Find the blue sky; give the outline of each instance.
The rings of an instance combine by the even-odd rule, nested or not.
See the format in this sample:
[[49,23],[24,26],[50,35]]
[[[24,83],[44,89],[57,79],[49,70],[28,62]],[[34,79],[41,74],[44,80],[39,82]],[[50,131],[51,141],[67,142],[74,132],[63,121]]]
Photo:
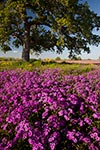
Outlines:
[[[100,55],[100,43],[98,47],[94,46],[92,46],[90,47],[91,51],[91,52],[90,54],[84,53],[81,54],[83,55],[80,55],[82,59],[98,59]],[[38,56],[38,58],[56,58],[58,56],[62,58],[63,59],[69,58],[68,57],[68,51],[66,48],[65,51],[60,55],[57,54],[52,52],[45,52]],[[10,57],[21,58],[22,51],[22,47],[18,48],[20,49],[14,49],[11,53],[10,51],[5,54],[4,53],[0,51],[0,57]],[[100,14],[100,0],[87,0],[88,3],[90,7],[90,9],[97,13],[99,16]],[[37,58],[37,56],[34,56],[34,54],[30,57],[33,58]],[[85,0],[80,0],[83,1],[85,2]]]

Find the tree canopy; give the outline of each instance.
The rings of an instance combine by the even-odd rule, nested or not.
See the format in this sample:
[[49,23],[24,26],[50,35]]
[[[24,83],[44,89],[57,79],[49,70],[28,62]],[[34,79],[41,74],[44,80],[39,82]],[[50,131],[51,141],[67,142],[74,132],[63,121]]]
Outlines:
[[5,52],[9,50],[11,50],[13,44],[16,47],[23,46],[22,59],[28,61],[30,57],[30,52],[33,52],[40,53],[44,51],[56,51],[57,53],[61,53],[66,48],[68,49],[69,53],[69,57],[72,57],[78,54],[82,54],[81,53],[82,50],[89,53],[90,51],[89,45],[98,45],[100,41],[100,36],[95,34],[94,30],[99,30],[100,26],[100,18],[97,14],[90,10],[89,6],[87,2],[83,3],[78,0],[23,0],[1,0],[0,3],[0,45],[1,49]]

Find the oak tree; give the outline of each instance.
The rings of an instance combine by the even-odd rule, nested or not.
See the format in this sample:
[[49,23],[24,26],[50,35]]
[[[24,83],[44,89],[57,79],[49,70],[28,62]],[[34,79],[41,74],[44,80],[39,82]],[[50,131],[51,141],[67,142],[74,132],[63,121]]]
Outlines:
[[100,18],[97,14],[90,10],[88,3],[82,3],[82,1],[76,0],[1,0],[0,3],[0,45],[1,49],[5,52],[9,50],[11,50],[13,44],[16,47],[22,46],[23,48],[22,55],[22,59],[26,61],[29,61],[30,57],[30,53],[33,52],[40,53],[44,51],[56,51],[57,53],[61,53],[66,47],[69,52],[69,57],[72,57],[78,54],[81,54],[82,51],[88,52],[89,54],[90,50],[89,45],[98,45],[100,41],[100,36],[96,34],[95,30],[99,30],[100,24]]

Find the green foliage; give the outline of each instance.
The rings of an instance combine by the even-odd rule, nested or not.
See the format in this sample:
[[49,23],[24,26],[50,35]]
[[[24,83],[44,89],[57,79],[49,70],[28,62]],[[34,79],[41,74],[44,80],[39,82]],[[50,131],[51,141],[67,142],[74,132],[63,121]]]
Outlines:
[[72,60],[82,60],[80,56],[74,56],[73,55]]
[[99,55],[98,60],[100,60],[100,56]]
[[[100,18],[97,14],[90,10],[90,9],[87,3],[82,3],[78,0],[58,0],[60,1],[54,0],[47,0],[49,1],[41,0],[17,0],[15,1],[11,0],[7,0],[5,1],[1,1],[0,4],[0,44],[1,48],[6,46],[8,48],[2,48],[3,52],[10,50],[9,48],[11,44],[15,46],[15,47],[19,47],[21,44],[23,47],[23,51],[25,50],[24,54],[25,53],[36,52],[34,53],[38,54],[44,51],[56,51],[57,53],[61,53],[66,48],[66,46],[69,51],[69,57],[73,57],[74,55],[78,55],[80,54],[82,50],[88,52],[89,54],[90,50],[88,46],[89,44],[98,45],[100,41],[100,37],[94,33],[93,34],[94,29],[98,30],[100,26]],[[23,55],[24,58],[27,55]]]
[[50,68],[50,69],[54,69],[58,68],[63,71],[61,72],[64,74],[70,74],[68,75],[72,74],[76,75],[88,72],[95,69],[95,66],[93,65],[86,65],[76,64],[72,64],[60,63],[60,64],[55,62],[51,62],[45,63],[45,62],[41,60],[31,59],[30,62],[24,62],[21,60],[9,58],[10,59],[4,58],[6,59],[2,58],[0,60],[0,71],[6,70],[19,69],[32,71],[37,68],[39,70],[44,70]]
[[1,50],[5,53],[10,50],[12,49],[8,46],[9,45],[3,44],[1,48]]
[[55,60],[61,60],[61,58],[60,57],[56,57]]
[[13,146],[11,150],[32,150],[32,148],[29,143],[28,140],[24,139],[26,140],[21,139],[19,140],[18,140],[16,144]]

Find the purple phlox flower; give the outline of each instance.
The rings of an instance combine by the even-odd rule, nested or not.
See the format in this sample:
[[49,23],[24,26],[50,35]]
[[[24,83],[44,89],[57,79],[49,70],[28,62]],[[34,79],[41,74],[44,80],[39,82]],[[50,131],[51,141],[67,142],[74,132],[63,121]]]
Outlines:
[[55,139],[59,139],[60,135],[59,136],[59,132],[55,132],[57,131],[53,132],[53,134],[51,134],[50,138],[48,140],[49,142],[53,142]]
[[96,119],[100,119],[100,113],[94,113],[92,116]]
[[30,145],[33,145],[34,142],[33,139],[29,138],[28,137],[28,141]]
[[44,135],[47,136],[49,134],[50,130],[49,128],[45,129],[44,130]]
[[21,117],[20,113],[17,113],[16,116],[17,119],[20,119]]
[[90,103],[91,103],[95,105],[97,104],[97,100],[96,102],[97,96],[94,94],[92,94],[92,95],[88,97],[89,104]]
[[48,140],[49,142],[53,142],[55,138],[54,137],[50,137]]
[[66,115],[64,115],[65,120],[68,121],[71,119]]
[[91,105],[90,108],[93,110],[91,111],[97,112],[97,108],[96,110],[95,106]]
[[49,124],[44,123],[43,128],[43,135],[46,136],[48,135],[51,129],[48,125]]
[[73,110],[70,108],[68,108],[68,112],[71,114],[73,114]]
[[2,143],[5,144],[7,143],[7,139],[5,137],[2,139]]
[[39,121],[37,121],[33,124],[37,127],[40,127],[41,126],[41,122]]
[[13,142],[12,144],[12,141],[8,141],[7,143],[7,147],[6,145],[5,150],[9,149],[8,150],[12,147]]
[[52,115],[46,120],[49,122],[55,121],[57,118],[57,116],[56,115]]
[[17,125],[15,128],[16,133],[20,128],[20,125]]
[[18,107],[17,110],[19,113],[22,113],[24,107],[22,105]]
[[82,119],[79,123],[79,124],[81,128],[84,124],[83,120]]
[[90,142],[90,138],[86,137],[85,137],[81,140],[84,142],[89,144]]
[[5,124],[0,127],[4,130],[6,130],[6,129],[8,125],[9,124]]
[[55,150],[55,148],[56,144],[54,142],[49,144],[51,149],[51,150]]
[[85,88],[85,90],[89,92],[90,90],[90,89],[88,82]]
[[59,124],[58,118],[56,114],[53,115],[50,116],[50,118],[49,116],[47,120],[50,126],[52,126],[54,128],[58,128]]
[[100,141],[100,137],[99,137],[97,132],[93,132],[95,133],[91,133],[90,136],[92,138],[96,140],[96,141]]
[[7,118],[6,116],[6,121],[7,123],[11,123],[12,121],[11,117],[9,115]]
[[42,114],[42,119],[44,119],[48,114],[48,109],[46,109]]
[[32,137],[33,134],[31,130],[29,130],[28,133],[28,137]]
[[66,135],[67,139],[71,140],[75,143],[77,143],[77,140],[75,136],[75,133],[71,131],[68,131]]
[[29,123],[27,122],[25,121],[27,120],[24,120],[20,122],[18,126],[16,126],[15,131],[17,131],[18,134],[21,134],[22,132],[27,133],[30,129]]
[[93,143],[89,145],[89,150],[99,150],[98,147],[96,147]]
[[63,116],[64,113],[63,110],[60,110],[58,113],[59,116]]
[[27,137],[27,133],[23,133],[23,139],[26,139]]
[[92,130],[93,132],[97,132],[98,134],[98,129],[95,127],[93,127]]
[[79,138],[81,135],[81,134],[78,130],[75,134],[75,136]]
[[85,122],[90,125],[91,125],[92,121],[90,118],[85,117],[84,119],[84,123]]
[[79,119],[71,119],[73,125],[77,124],[79,121]]
[[52,104],[54,109],[57,109],[57,102],[55,101],[54,100]]
[[29,131],[29,124],[27,123],[25,123],[24,126],[25,131]]
[[52,111],[53,110],[57,110],[57,102],[53,101],[50,106],[50,110]]
[[74,95],[71,95],[69,99],[72,104],[75,105],[78,103],[78,97],[77,96],[73,94]]
[[44,149],[43,145],[39,142],[33,142],[32,145],[32,150],[44,150]]
[[80,111],[82,111],[83,113],[84,109],[84,103],[82,102],[80,106]]

